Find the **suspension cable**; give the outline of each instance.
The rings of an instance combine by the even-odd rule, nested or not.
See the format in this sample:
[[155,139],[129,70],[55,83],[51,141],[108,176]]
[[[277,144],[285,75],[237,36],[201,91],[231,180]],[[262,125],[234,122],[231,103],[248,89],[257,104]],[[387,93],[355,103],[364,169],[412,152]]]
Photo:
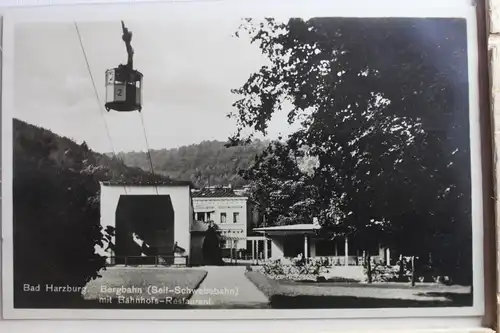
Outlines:
[[[95,95],[99,108],[101,117],[102,117],[106,133],[110,142],[113,155],[114,159],[121,161],[122,164],[125,165],[122,159],[117,156],[113,141],[109,129],[104,113],[103,107],[99,96],[93,75],[90,66],[87,55],[85,50],[80,31],[78,25],[75,20],[74,23],[78,38],[88,71],[92,84]],[[123,187],[125,194],[127,194],[127,190],[124,184]]]
[[155,187],[156,192],[157,196],[159,194],[157,184],[156,184],[154,168],[152,160],[151,152],[149,146],[148,140],[147,133],[144,120],[142,113],[143,112],[139,112],[141,120],[143,131],[145,139],[146,146],[147,150],[147,156],[149,161],[152,177],[153,175],[153,180]]

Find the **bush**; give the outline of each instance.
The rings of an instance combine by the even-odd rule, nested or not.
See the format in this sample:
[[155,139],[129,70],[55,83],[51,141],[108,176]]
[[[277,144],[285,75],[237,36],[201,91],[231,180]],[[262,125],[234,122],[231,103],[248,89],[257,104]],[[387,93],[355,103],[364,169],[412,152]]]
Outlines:
[[[14,170],[13,211],[14,253],[15,300],[28,306],[39,298],[48,305],[52,305],[57,300],[76,297],[80,294],[62,293],[52,293],[46,296],[43,292],[45,284],[64,285],[82,287],[92,279],[98,276],[98,271],[105,266],[105,258],[95,253],[95,245],[102,245],[103,232],[100,222],[99,206],[93,200],[97,194],[99,185],[92,177],[71,170],[38,164],[17,158]],[[41,284],[42,293],[23,293],[22,286],[27,283],[34,285]]]
[[262,272],[271,279],[278,280],[318,280],[322,274],[327,272],[327,264],[322,260],[309,260],[299,257],[292,259],[291,264],[285,264],[280,260],[268,261],[262,265]]
[[[398,281],[399,277],[399,269],[400,269],[398,265],[390,266],[379,263],[373,262],[371,268],[372,282],[387,282]],[[367,264],[365,263],[363,264],[364,272],[365,276],[368,277],[368,273]]]

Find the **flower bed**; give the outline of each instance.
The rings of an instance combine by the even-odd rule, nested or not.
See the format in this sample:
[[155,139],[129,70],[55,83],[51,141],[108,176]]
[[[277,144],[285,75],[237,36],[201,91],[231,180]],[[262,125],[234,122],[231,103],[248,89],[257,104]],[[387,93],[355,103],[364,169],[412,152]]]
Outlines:
[[324,274],[329,273],[325,262],[321,260],[308,260],[301,257],[298,257],[291,260],[290,263],[285,263],[280,260],[276,260],[265,262],[259,270],[258,270],[269,278],[275,280],[312,281],[316,281]]

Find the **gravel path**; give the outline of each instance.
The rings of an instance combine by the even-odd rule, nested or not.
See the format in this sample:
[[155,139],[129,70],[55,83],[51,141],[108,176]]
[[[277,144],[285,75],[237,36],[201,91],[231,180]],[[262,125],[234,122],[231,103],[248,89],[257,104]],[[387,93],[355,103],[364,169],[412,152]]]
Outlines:
[[231,308],[264,308],[268,307],[268,298],[250,281],[245,276],[245,266],[209,266],[201,268],[208,272],[206,277],[197,291],[193,295],[190,301],[191,306],[202,308],[222,308],[226,309]]

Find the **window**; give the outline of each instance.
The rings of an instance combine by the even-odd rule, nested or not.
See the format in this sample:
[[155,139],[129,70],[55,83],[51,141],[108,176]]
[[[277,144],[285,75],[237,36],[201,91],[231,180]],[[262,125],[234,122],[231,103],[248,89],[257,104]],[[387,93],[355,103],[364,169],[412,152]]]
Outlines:
[[205,221],[205,214],[202,212],[198,212],[196,215],[196,220],[199,221]]
[[233,215],[233,223],[239,223],[239,212],[234,212]]
[[220,215],[220,223],[226,223],[226,214],[225,212],[221,212]]
[[206,214],[206,220],[209,221],[211,220],[211,214],[212,213],[208,212]]

